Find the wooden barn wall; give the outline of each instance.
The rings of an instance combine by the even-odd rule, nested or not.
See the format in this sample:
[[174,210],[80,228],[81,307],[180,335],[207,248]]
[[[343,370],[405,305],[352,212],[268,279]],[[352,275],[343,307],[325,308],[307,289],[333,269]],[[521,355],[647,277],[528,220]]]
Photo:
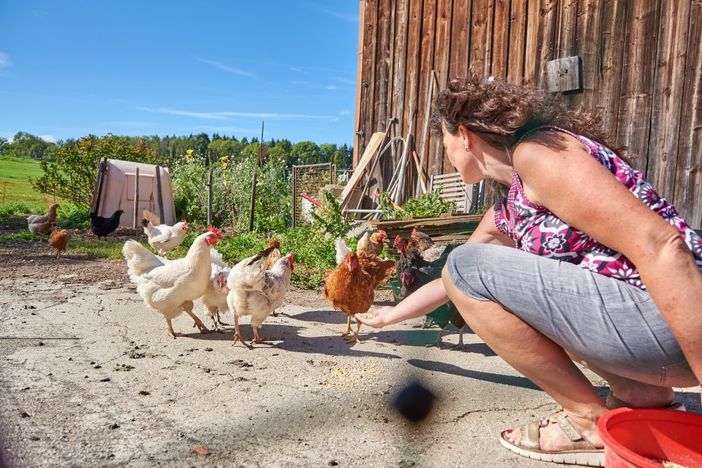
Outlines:
[[[583,61],[583,92],[559,96],[571,108],[599,112],[612,139],[636,168],[642,170],[663,196],[672,200],[695,228],[702,228],[702,3],[698,0],[360,0],[358,79],[356,114],[355,162],[362,153],[373,132],[385,131],[390,118],[399,119],[390,134],[406,136],[411,127],[419,157],[424,156],[424,167],[429,174],[452,172],[439,138],[426,131],[430,111],[426,102],[438,92],[431,75],[434,71],[439,89],[444,87],[450,78],[465,75],[469,69],[481,74],[538,87],[545,86],[546,61],[576,55]],[[384,178],[389,176],[400,155],[388,158],[383,165]]]

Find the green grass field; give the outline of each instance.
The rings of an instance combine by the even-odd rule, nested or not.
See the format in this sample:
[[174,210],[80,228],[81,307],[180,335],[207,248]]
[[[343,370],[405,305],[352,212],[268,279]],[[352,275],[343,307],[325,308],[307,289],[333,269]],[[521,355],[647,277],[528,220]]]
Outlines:
[[0,204],[13,203],[22,203],[31,208],[35,207],[43,209],[49,204],[53,202],[53,198],[35,191],[30,183],[30,179],[38,177],[42,175],[42,171],[39,161],[27,159],[0,157]]

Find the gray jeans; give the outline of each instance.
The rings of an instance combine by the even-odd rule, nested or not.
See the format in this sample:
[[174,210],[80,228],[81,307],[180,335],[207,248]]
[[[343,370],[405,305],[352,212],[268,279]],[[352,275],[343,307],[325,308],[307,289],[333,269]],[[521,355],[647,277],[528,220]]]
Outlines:
[[589,271],[572,264],[542,257],[509,247],[481,244],[466,244],[452,251],[446,265],[450,277],[459,290],[476,300],[496,302],[572,354],[607,372],[652,385],[684,387],[699,385],[668,326],[648,292],[615,279]]

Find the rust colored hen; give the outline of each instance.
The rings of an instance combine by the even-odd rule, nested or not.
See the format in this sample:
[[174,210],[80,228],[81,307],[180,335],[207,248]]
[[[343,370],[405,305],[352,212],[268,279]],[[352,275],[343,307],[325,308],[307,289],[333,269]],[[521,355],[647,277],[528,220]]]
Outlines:
[[67,250],[68,235],[66,229],[53,229],[49,237],[48,242],[49,245],[56,249],[56,258],[59,259],[61,254]]
[[[351,321],[354,314],[367,312],[374,300],[374,289],[387,274],[387,269],[384,264],[379,264],[372,259],[364,256],[360,257],[352,251],[337,268],[327,273],[323,291],[325,298],[331,301],[334,307],[340,310],[347,316],[347,328],[341,332],[343,336],[347,336],[352,332]],[[351,341],[361,341],[358,334],[361,323],[357,321],[357,327]]]

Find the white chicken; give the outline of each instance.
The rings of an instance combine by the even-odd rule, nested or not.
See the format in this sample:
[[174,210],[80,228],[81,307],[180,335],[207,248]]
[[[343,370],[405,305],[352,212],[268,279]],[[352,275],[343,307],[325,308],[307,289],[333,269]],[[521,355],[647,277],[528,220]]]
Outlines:
[[176,247],[182,243],[189,228],[187,220],[182,221],[177,223],[172,226],[166,224],[162,224],[155,226],[148,219],[142,219],[142,225],[149,245],[157,251],[162,257],[167,251]]
[[353,251],[348,247],[343,239],[339,237],[335,239],[335,253],[336,253],[335,257],[337,266],[341,264],[347,256],[347,255]]
[[54,225],[56,220],[58,204],[52,204],[49,208],[47,213],[40,215],[31,215],[26,218],[28,223],[28,228],[31,233],[41,233],[49,231]]
[[234,324],[234,344],[239,339],[245,346],[246,344],[241,335],[238,321],[240,316],[251,315],[251,325],[254,337],[251,343],[263,343],[264,341],[259,332],[262,323],[274,310],[282,305],[285,295],[289,289],[291,272],[294,267],[294,251],[280,258],[274,263],[269,271],[264,268],[269,255],[277,249],[273,246],[256,255],[241,261],[233,267],[228,279],[227,284],[230,290],[227,297],[227,304],[232,313]]
[[221,254],[213,248],[210,248],[211,276],[207,288],[201,299],[203,303],[206,314],[212,318],[214,329],[218,330],[220,326],[224,325],[221,321],[219,313],[228,310],[227,297],[229,290],[227,286],[227,280],[231,270],[229,266],[224,261]]
[[211,274],[210,247],[220,239],[221,235],[216,228],[209,228],[209,231],[200,235],[194,240],[185,257],[175,260],[168,260],[153,254],[136,241],[128,240],[123,247],[123,254],[127,262],[130,280],[137,285],[137,291],[147,305],[161,313],[167,322],[169,336],[174,337],[182,335],[173,331],[172,320],[185,311],[194,321],[200,332],[209,332],[207,328],[193,312],[193,301],[202,296],[207,288]]

